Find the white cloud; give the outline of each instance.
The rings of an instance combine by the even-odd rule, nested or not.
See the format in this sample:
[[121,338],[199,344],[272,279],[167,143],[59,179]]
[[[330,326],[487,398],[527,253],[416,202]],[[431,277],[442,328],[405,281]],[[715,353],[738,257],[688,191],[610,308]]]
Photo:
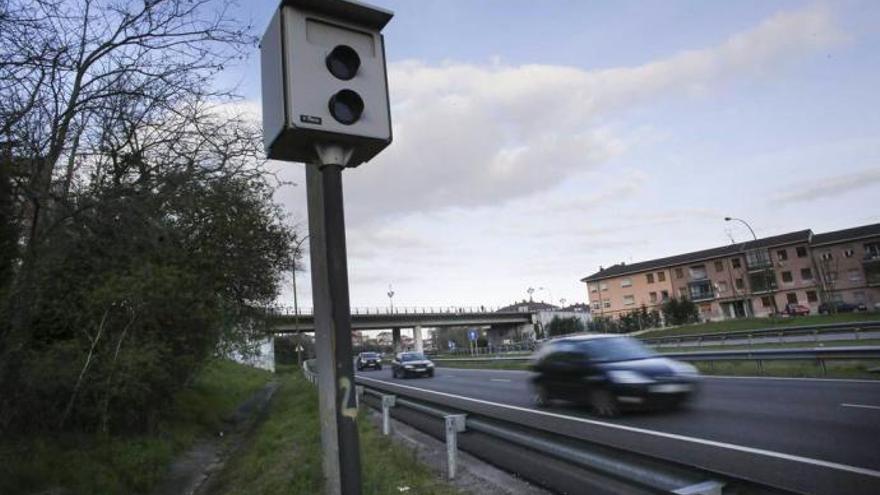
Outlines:
[[880,168],[873,168],[858,172],[839,176],[827,177],[815,180],[797,182],[790,184],[782,191],[772,197],[771,202],[777,204],[785,204],[805,202],[828,198],[841,198],[843,194],[857,190],[873,186],[880,183]]
[[485,65],[450,63],[433,65],[418,61],[404,61],[389,66],[395,141],[381,156],[351,175],[350,199],[358,208],[353,214],[361,218],[455,206],[462,207],[491,204],[545,190],[576,174],[595,168],[625,151],[627,143],[602,124],[618,110],[654,99],[660,95],[708,87],[743,77],[777,71],[782,64],[844,40],[827,9],[818,5],[806,9],[780,13],[714,47],[688,51],[640,66],[599,70],[547,65],[503,65],[497,62]]

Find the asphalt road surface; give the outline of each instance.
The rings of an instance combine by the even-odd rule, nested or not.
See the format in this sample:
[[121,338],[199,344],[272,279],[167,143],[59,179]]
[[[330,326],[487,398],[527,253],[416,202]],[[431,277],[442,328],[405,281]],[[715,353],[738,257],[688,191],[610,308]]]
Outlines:
[[[606,421],[656,431],[802,457],[880,472],[880,382],[845,380],[704,377],[700,392],[686,409],[672,412],[632,413]],[[382,370],[357,373],[363,377],[503,404],[532,408],[529,383],[531,372],[521,371],[437,368],[435,378],[393,379],[389,367]],[[587,410],[563,404],[551,408],[552,412],[573,416],[593,418]]]

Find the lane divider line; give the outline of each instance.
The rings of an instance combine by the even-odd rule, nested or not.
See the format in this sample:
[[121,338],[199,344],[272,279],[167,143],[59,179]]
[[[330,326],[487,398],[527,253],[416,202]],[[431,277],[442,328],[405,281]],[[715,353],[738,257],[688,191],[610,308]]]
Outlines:
[[880,406],[868,405],[859,404],[845,403],[844,403],[839,404],[843,407],[860,408],[869,409],[880,410]]
[[491,406],[499,407],[542,416],[551,417],[615,429],[693,443],[743,452],[813,465],[867,476],[880,479],[880,471],[828,461],[740,445],[640,428],[584,418],[537,410],[523,407],[477,399],[469,397],[410,386],[372,378],[360,377],[364,380],[389,384],[399,387]]
[[495,378],[491,378],[490,381],[495,382],[500,382],[509,383],[512,381],[509,379]]

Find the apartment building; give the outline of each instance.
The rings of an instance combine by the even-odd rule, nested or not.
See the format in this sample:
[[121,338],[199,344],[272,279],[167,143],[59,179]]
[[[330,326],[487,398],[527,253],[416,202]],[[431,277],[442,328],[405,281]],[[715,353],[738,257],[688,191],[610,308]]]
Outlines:
[[880,224],[876,224],[816,235],[808,229],[741,243],[631,264],[616,264],[583,278],[593,316],[614,318],[645,306],[649,310],[659,310],[663,303],[671,297],[686,298],[697,303],[702,319],[713,320],[751,316],[764,316],[783,309],[787,303],[802,304],[816,313],[821,302],[829,300],[863,303],[870,306],[880,301]]

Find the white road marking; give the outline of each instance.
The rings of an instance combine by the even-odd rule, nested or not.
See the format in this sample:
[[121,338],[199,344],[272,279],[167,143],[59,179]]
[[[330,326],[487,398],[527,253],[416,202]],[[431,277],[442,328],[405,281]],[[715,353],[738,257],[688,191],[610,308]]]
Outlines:
[[509,379],[491,378],[490,381],[495,382],[504,382],[508,383],[512,381]]
[[839,404],[843,407],[862,408],[867,409],[871,409],[880,410],[880,406],[868,405],[858,404],[844,403]]
[[361,378],[365,380],[388,384],[402,388],[416,390],[441,396],[459,399],[476,403],[494,406],[542,416],[551,417],[615,429],[715,447],[724,448],[752,454],[804,463],[868,476],[880,479],[880,471],[828,461],[740,445],[640,428],[554,413],[494,402],[453,394],[415,387],[366,377]]

